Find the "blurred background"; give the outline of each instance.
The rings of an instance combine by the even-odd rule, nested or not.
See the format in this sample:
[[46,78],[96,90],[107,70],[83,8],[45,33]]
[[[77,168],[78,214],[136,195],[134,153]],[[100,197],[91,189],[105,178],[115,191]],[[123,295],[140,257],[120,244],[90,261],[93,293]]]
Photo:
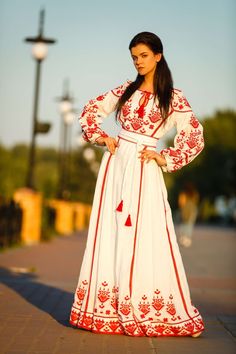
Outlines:
[[[175,221],[180,223],[182,206],[186,204],[187,188],[194,197],[197,210],[194,222],[234,227],[236,222],[236,142],[235,57],[236,53],[234,16],[236,8],[235,0],[205,0],[193,1],[183,0],[109,1],[47,0],[0,0],[0,119],[1,123],[0,136],[0,246],[4,247],[17,242],[32,244],[42,239],[49,239],[53,233],[65,234],[87,228],[97,175],[104,148],[95,147],[82,141],[78,117],[85,103],[90,99],[119,85],[128,79],[133,80],[136,76],[128,48],[129,42],[136,33],[143,31],[155,32],[162,40],[166,59],[172,72],[175,87],[183,90],[196,115],[204,127],[205,149],[188,167],[172,174],[164,174]],[[104,121],[103,127],[111,136],[117,134],[120,128],[112,115]],[[173,144],[174,130],[160,142],[158,149]]]

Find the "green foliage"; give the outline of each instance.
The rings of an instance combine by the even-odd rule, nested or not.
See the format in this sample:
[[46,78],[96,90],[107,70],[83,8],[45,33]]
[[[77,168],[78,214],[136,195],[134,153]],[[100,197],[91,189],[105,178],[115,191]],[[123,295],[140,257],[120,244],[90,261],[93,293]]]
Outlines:
[[26,163],[27,153],[27,146],[22,144],[17,145],[10,149],[8,149],[0,145],[0,195],[1,195],[9,199],[13,194],[14,190],[24,185],[24,178],[25,180],[27,161]]
[[[87,160],[83,157],[83,153],[86,148],[88,144],[87,143],[84,147],[77,150],[73,152],[71,159],[72,159],[71,167],[71,171],[69,184],[69,188],[73,193],[71,199],[90,204],[92,203],[94,194],[97,176],[91,171],[90,166]],[[100,162],[102,158],[103,153],[101,149],[92,147],[89,144],[89,147],[94,149],[96,157],[96,161]]]
[[[97,176],[91,170],[89,164],[83,156],[84,149],[88,147],[94,149],[96,162],[100,162],[103,154],[102,149],[93,146],[89,144],[85,144],[85,146],[72,151],[68,157],[67,187],[70,192],[70,199],[88,203],[92,203]],[[11,198],[15,190],[25,186],[27,170],[28,154],[28,146],[23,144],[18,144],[8,149],[1,145],[0,146],[0,195],[8,199]],[[48,148],[38,147],[36,151],[35,178],[35,183],[37,190],[43,193],[44,198],[53,198],[57,197],[59,177],[59,166],[58,151],[53,148]]]

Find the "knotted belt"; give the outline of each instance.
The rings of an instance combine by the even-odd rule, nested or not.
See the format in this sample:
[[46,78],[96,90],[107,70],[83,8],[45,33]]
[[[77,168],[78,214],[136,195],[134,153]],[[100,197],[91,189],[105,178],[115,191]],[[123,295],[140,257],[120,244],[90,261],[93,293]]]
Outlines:
[[[133,196],[135,192],[134,188],[136,183],[133,183],[134,179],[135,168],[137,161],[139,158],[138,153],[145,148],[151,147],[156,149],[158,139],[153,137],[147,136],[137,133],[128,131],[122,128],[118,135],[119,138],[127,141],[131,143],[135,144],[135,149],[134,153],[130,154],[123,174],[123,178],[121,188],[121,200],[119,204],[116,209],[116,211],[121,212],[123,211],[123,205],[124,197],[128,202],[128,215],[124,226],[132,226],[131,216],[132,212],[131,208],[132,204]],[[127,192],[130,195],[127,198]]]

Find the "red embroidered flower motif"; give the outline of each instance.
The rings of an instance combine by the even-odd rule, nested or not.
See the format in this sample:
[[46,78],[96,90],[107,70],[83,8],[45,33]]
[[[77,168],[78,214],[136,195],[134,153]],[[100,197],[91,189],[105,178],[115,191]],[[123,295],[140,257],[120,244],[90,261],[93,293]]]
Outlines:
[[188,145],[191,149],[195,147],[196,145],[196,140],[194,138],[190,138],[187,142]]
[[92,116],[88,116],[86,119],[88,126],[90,126],[95,123],[94,117]]
[[129,115],[130,113],[131,108],[129,104],[126,102],[127,103],[123,105],[122,110],[122,115],[125,117]]
[[95,318],[94,323],[98,330],[101,330],[105,323],[105,321],[101,319],[96,319]]
[[135,323],[131,323],[133,324],[129,324],[125,325],[125,329],[128,333],[133,334],[134,333],[137,326]]
[[195,116],[193,115],[192,114],[190,121],[190,124],[194,127],[192,128],[196,128],[194,129],[198,128],[199,124],[199,122]]
[[77,320],[77,316],[78,316],[76,312],[72,310],[70,316],[70,320],[74,322]]
[[[119,97],[120,96],[123,94],[126,88],[126,85],[122,85],[116,88],[111,91],[114,95]],[[128,81],[127,84],[131,83],[131,81]]]
[[172,332],[176,335],[183,329],[179,326],[172,326],[171,329]]
[[164,307],[164,300],[162,296],[160,297],[159,298],[160,291],[157,289],[156,288],[155,294],[158,296],[154,297],[156,296],[153,296],[152,306],[156,309],[154,310],[157,310],[157,314],[158,316],[160,315],[159,311]]
[[161,115],[159,111],[152,109],[149,114],[148,116],[152,123],[155,123],[159,120],[161,120]]
[[193,322],[189,322],[185,324],[186,331],[187,330],[191,332],[193,332],[194,328],[194,326]]
[[105,286],[109,285],[108,284],[107,282],[103,282],[102,285],[104,286],[103,290],[101,286],[99,289],[98,294],[98,299],[103,303],[107,301],[110,297],[110,293],[109,289],[105,289]]
[[176,310],[174,304],[173,303],[169,303],[168,301],[167,306],[167,310],[165,310],[173,316],[176,314]]
[[99,102],[100,101],[104,100],[104,99],[107,94],[103,94],[105,95],[101,95],[96,98]]
[[113,286],[112,291],[112,293],[117,293],[119,289],[118,286]]
[[118,301],[115,297],[114,295],[111,300],[111,305],[116,311],[118,307]]
[[181,155],[181,151],[179,149],[175,150],[174,150],[170,148],[169,151],[169,155],[175,157],[180,156]]
[[85,296],[86,290],[84,288],[80,287],[79,287],[76,292],[77,296],[79,299],[79,300],[83,300]]
[[173,300],[173,296],[171,293],[169,297],[170,301],[167,302],[166,307],[167,308],[166,311],[172,316],[171,320],[175,321],[176,319],[175,315],[176,313],[175,305],[174,305],[172,301]]
[[109,326],[113,332],[115,332],[119,326],[119,325],[118,321],[110,321],[109,324]]
[[185,97],[179,97],[179,101],[178,108],[181,110],[186,107],[190,108],[190,105]]
[[125,300],[126,300],[124,304],[123,300],[122,303],[120,305],[120,310],[125,316],[129,315],[129,314],[131,311],[131,304],[127,302],[129,299],[128,295],[127,297],[126,295]]
[[88,325],[88,327],[92,324],[93,320],[92,316],[90,316],[84,315],[83,322],[87,327]]
[[154,327],[155,331],[161,334],[163,333],[166,327],[165,325],[155,325]]
[[[153,317],[145,317],[150,311],[150,305],[147,296],[143,295],[138,307],[140,312],[141,312],[140,317],[142,319],[146,318],[145,324],[141,322],[137,324],[137,320],[131,319],[123,322],[122,318],[117,310],[111,314],[118,316],[117,320],[108,318],[111,313],[110,309],[102,304],[104,311],[97,311],[97,308],[94,308],[94,315],[78,311],[78,307],[74,310],[71,311],[70,319],[70,323],[75,326],[86,328],[90,330],[96,327],[96,331],[99,333],[112,333],[123,334],[125,333],[132,336],[157,336],[166,336],[170,335],[179,336],[183,336],[204,329],[204,325],[201,318],[195,318],[194,322],[192,321],[182,321],[184,322],[177,325],[170,324],[173,321],[182,319],[179,315],[173,316],[177,313],[175,307],[172,301],[174,297],[170,293],[169,300],[166,305],[166,312],[172,316],[171,320],[165,317],[157,323]],[[152,305],[157,311],[162,309],[164,306],[164,301],[159,290],[157,288],[154,293]],[[119,303],[119,299],[115,300],[116,293],[119,293],[118,286],[108,287],[108,281],[103,281],[98,292],[102,291],[109,292],[108,288],[113,294],[111,301]],[[122,302],[119,310],[126,316],[131,312],[131,305],[129,296],[127,295]],[[84,289],[88,283],[85,279],[78,287],[77,294],[81,293],[80,289]],[[193,307],[195,313],[198,310]],[[106,306],[110,306],[110,304],[106,304]],[[152,323],[149,321],[155,321]]]
[[139,306],[138,306],[140,311],[145,315],[150,312],[150,305],[148,301],[147,304],[145,300],[148,298],[144,295],[142,298],[143,302],[140,301]]
[[172,102],[172,106],[174,110],[179,110],[180,112],[189,111],[191,110],[191,107],[189,103],[185,97],[182,94],[179,90],[175,90],[175,93]]
[[134,129],[135,130],[139,130],[137,129],[141,128],[142,124],[140,119],[136,118],[133,118],[132,122],[131,123],[131,124]]
[[198,145],[199,144],[200,144],[199,140],[199,136],[197,136],[201,133],[198,131],[191,131],[191,132],[188,139],[186,143],[187,143],[187,144],[190,148],[191,149],[192,149]]

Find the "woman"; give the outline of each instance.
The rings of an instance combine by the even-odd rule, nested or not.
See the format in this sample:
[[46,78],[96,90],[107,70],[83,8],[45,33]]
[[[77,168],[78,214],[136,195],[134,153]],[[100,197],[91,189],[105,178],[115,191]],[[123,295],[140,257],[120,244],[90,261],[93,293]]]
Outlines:
[[[155,34],[148,32],[138,33],[132,40],[129,48],[138,75],[134,82],[128,81],[116,88],[89,101],[80,116],[84,139],[92,144],[105,145],[108,150],[104,153],[98,176],[90,220],[87,242],[70,317],[70,325],[89,330],[95,333],[122,334],[133,336],[198,336],[204,329],[203,319],[191,302],[187,280],[177,242],[162,171],[169,172],[176,171],[194,159],[203,148],[204,144],[202,127],[192,111],[189,104],[181,91],[173,88],[171,73],[164,58],[161,40]],[[117,137],[110,137],[101,129],[100,125],[105,117],[115,110],[122,128]],[[173,147],[163,149],[159,154],[156,150],[157,141],[175,125],[178,129]]]
[[178,203],[180,211],[180,217],[181,221],[180,226],[180,238],[179,240],[181,245],[185,247],[190,247],[192,243],[193,229],[195,223],[197,218],[198,211],[198,207],[200,196],[193,183],[189,181],[186,181],[183,189],[180,193],[178,199]]

